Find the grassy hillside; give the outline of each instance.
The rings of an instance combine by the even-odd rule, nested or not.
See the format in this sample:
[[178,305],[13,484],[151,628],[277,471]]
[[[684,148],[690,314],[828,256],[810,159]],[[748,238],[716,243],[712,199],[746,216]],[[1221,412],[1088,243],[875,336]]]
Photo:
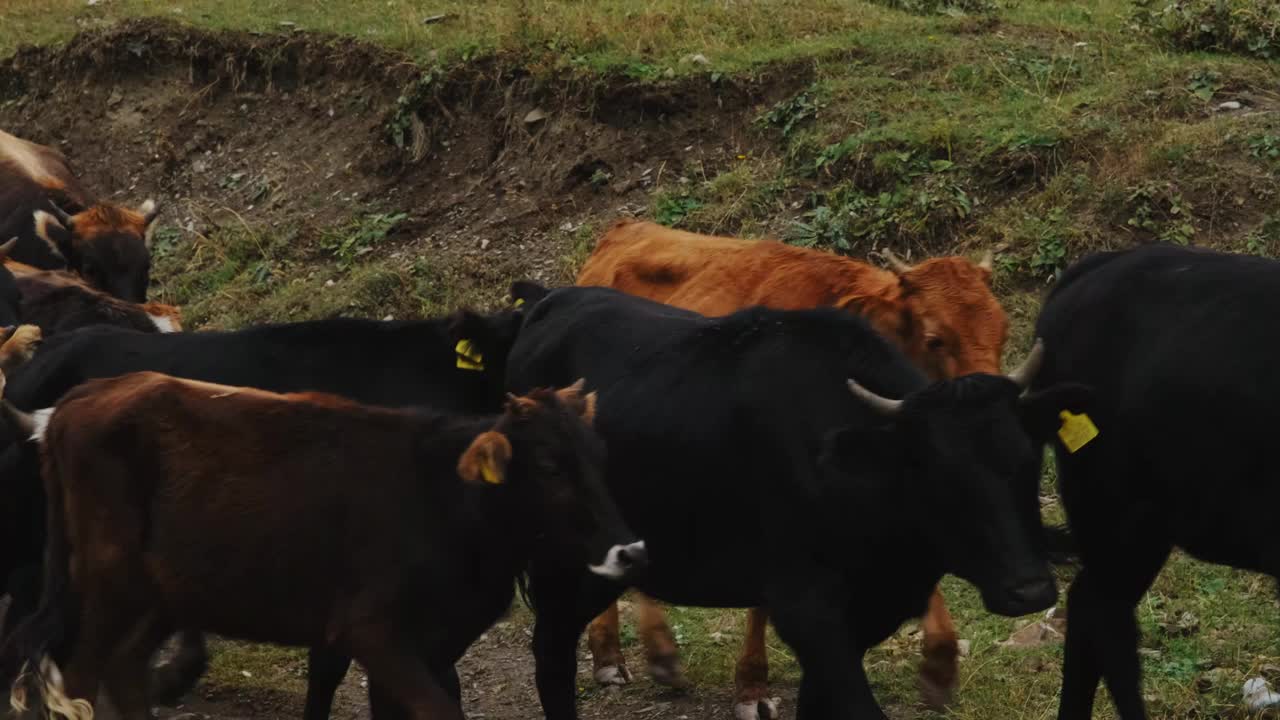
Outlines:
[[[295,38],[345,54],[344,36],[389,49],[388,89],[362,78],[312,92],[265,89],[232,86],[220,101],[193,92],[181,63],[168,77],[173,131],[139,131],[141,147],[161,158],[169,142],[181,167],[158,190],[172,195],[158,244],[156,297],[183,304],[197,328],[338,314],[404,317],[499,300],[509,280],[525,275],[566,282],[589,250],[595,232],[624,209],[696,231],[780,238],[858,256],[883,246],[914,256],[996,250],[999,291],[1016,323],[1008,354],[1022,356],[1041,292],[1057,271],[1085,252],[1160,239],[1272,256],[1280,251],[1280,25],[1275,4],[1262,0],[1024,0],[1004,4],[987,0],[506,0],[358,0],[347,3],[229,0],[10,0],[0,4],[0,57],[27,43],[52,45],[138,17],[159,17],[211,31],[251,31],[239,60],[291,48]],[[1244,717],[1239,686],[1249,676],[1280,677],[1275,593],[1269,581],[1177,557],[1139,608],[1150,711],[1154,717]],[[951,579],[945,585],[962,636],[973,644],[950,718],[1051,718],[1055,713],[1062,647],[1011,650],[996,645],[1027,622],[986,616],[974,591]],[[742,614],[680,609],[671,612],[698,693],[730,687]],[[910,627],[868,659],[877,691],[896,717],[927,717],[913,686],[919,641]],[[29,82],[0,99],[0,117],[55,139],[38,106],[45,90]],[[299,165],[220,159],[290,155],[320,166],[327,146],[303,142],[317,133],[340,149],[312,187],[291,186]],[[110,103],[116,81],[127,99],[157,90],[144,80],[97,75],[74,88]],[[135,172],[95,171],[99,181],[127,194],[153,170],[144,164]],[[238,646],[215,671],[215,682],[234,685],[253,652]],[[794,684],[798,668],[777,640],[772,643],[775,679]],[[146,44],[98,51],[143,57],[162,43],[147,36]],[[488,206],[519,196],[527,203],[495,220]],[[466,180],[475,198],[436,202]],[[238,139],[235,129],[259,122],[272,130]],[[81,141],[76,159],[106,149]],[[542,131],[530,110],[552,115]],[[199,140],[208,126],[228,137]],[[354,123],[330,129],[324,116]],[[289,126],[269,124],[283,111]]]

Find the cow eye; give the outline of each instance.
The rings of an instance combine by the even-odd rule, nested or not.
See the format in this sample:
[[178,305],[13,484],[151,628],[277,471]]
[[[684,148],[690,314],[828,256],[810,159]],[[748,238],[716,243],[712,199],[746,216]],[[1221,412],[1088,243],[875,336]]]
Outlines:
[[926,348],[931,351],[935,351],[939,350],[943,347],[944,343],[943,339],[938,336],[928,336],[925,340]]

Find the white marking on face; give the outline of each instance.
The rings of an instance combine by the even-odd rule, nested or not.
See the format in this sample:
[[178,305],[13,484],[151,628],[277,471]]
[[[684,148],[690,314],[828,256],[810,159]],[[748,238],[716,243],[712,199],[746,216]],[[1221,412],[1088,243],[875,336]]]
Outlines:
[[160,333],[172,333],[176,331],[170,317],[161,315],[149,315],[149,317]]
[[622,579],[636,564],[631,560],[623,561],[623,558],[629,556],[630,558],[641,557],[647,558],[644,540],[626,545],[616,545],[610,548],[606,555],[604,563],[597,565],[588,565],[588,569],[594,574],[611,579]]
[[43,442],[51,419],[55,408],[47,408],[36,411],[33,415],[35,425],[32,436],[30,440],[37,442]]

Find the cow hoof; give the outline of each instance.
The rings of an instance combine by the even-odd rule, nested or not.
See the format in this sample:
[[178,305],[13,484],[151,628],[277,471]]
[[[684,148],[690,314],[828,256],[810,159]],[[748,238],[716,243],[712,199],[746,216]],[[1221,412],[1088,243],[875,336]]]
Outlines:
[[673,655],[659,658],[650,659],[649,672],[651,678],[658,684],[675,689],[684,689],[688,687],[688,683],[683,674],[682,668],[677,656]]
[[941,683],[931,679],[926,675],[922,675],[920,679],[920,692],[923,703],[931,710],[935,712],[943,712],[951,700],[953,684]]
[[780,717],[779,712],[780,697],[775,697],[741,702],[734,706],[734,715],[736,720],[776,720]]
[[594,673],[594,678],[599,685],[606,686],[619,686],[627,684],[631,681],[631,675],[628,669],[622,664],[597,668]]

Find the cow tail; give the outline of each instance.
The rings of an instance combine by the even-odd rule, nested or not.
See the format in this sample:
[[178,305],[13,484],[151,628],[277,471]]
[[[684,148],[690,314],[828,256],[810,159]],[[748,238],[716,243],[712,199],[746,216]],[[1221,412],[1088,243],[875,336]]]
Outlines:
[[[73,629],[71,620],[77,615],[79,603],[72,586],[70,571],[71,549],[67,532],[63,490],[55,453],[44,451],[47,521],[43,592],[38,610],[18,626],[0,653],[0,680],[11,683],[10,706],[21,714],[33,705],[44,707],[50,716],[66,718],[70,720],[92,720],[94,712],[91,703],[83,699],[71,699],[64,692],[61,672],[50,656],[64,648]],[[29,691],[35,691],[34,702],[28,698]]]

